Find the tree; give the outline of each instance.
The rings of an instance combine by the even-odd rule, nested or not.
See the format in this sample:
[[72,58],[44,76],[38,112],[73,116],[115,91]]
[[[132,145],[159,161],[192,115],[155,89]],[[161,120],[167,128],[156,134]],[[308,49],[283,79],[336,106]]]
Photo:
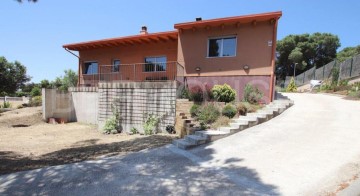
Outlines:
[[277,47],[277,51],[279,55],[277,59],[277,64],[275,72],[278,78],[285,78],[285,76],[293,74],[294,68],[294,64],[298,62],[298,66],[296,66],[297,73],[300,73],[309,69],[315,66],[318,68],[330,62],[335,59],[336,55],[336,51],[340,44],[339,38],[335,35],[328,33],[316,33],[312,34],[289,35],[284,38],[278,42]]
[[51,85],[49,81],[45,79],[40,81],[40,86],[39,84],[40,88],[51,88]]
[[69,87],[74,87],[76,86],[78,81],[78,77],[77,73],[70,69],[68,70],[64,70],[65,75],[60,77],[58,77],[53,81],[51,82],[51,86],[60,90],[67,91]]
[[7,61],[5,57],[0,57],[0,94],[5,95],[9,94],[13,94],[21,87],[27,82],[30,81],[30,77],[26,74],[26,67],[16,60],[14,63],[10,62]]
[[349,58],[351,58],[356,55],[360,54],[360,45],[359,45],[355,47],[347,47],[342,50],[341,51],[337,53],[337,58],[338,62],[342,62]]

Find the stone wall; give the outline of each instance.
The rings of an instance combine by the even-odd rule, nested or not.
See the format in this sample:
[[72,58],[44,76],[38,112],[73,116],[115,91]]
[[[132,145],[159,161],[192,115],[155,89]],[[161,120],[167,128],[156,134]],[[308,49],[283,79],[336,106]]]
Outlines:
[[106,120],[113,115],[112,109],[112,105],[119,109],[121,118],[121,125],[124,131],[130,131],[131,127],[136,127],[139,131],[143,131],[142,125],[143,123],[145,114],[153,114],[158,115],[161,119],[158,130],[164,132],[167,125],[174,125],[175,121],[176,95],[177,84],[175,81],[147,82],[122,82],[116,83],[99,83],[99,110],[98,121],[99,129],[102,129]]

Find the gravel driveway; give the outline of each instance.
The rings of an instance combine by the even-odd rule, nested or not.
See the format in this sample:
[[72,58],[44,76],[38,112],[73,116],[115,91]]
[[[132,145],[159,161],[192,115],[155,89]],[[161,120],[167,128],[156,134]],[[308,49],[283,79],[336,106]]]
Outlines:
[[0,176],[0,195],[133,195],[330,195],[338,193],[345,189],[360,176],[360,102],[345,100],[340,97],[320,94],[289,94],[288,96],[295,101],[295,105],[279,116],[270,121],[217,141],[188,151],[179,150],[170,145],[155,149],[142,151],[123,156],[52,167]]

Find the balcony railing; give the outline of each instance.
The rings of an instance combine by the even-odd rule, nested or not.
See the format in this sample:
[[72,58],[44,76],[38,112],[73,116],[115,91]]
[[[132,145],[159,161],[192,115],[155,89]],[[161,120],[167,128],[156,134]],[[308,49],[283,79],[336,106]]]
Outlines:
[[145,63],[125,64],[121,64],[115,67],[114,65],[100,65],[98,74],[80,74],[79,86],[98,86],[98,82],[110,82],[133,81],[139,82],[146,81],[175,81],[184,82],[184,67],[177,62],[166,62],[162,63]]

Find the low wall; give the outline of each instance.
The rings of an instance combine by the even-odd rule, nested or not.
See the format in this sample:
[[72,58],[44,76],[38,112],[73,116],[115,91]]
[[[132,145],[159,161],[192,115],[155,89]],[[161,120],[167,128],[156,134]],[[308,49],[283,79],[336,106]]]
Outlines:
[[98,96],[97,89],[86,87],[80,88],[69,88],[69,92],[62,92],[55,89],[42,89],[43,120],[48,120],[48,118],[62,118],[69,122],[79,122],[93,124],[97,124],[98,102]]
[[99,111],[98,124],[100,130],[104,125],[105,121],[113,115],[112,110],[112,106],[113,104],[119,109],[121,118],[121,125],[124,131],[130,131],[132,127],[136,127],[139,131],[143,131],[142,125],[144,120],[145,114],[154,114],[160,116],[161,120],[158,129],[164,133],[167,125],[175,125],[175,114],[176,94],[177,84],[175,81],[163,82],[130,82],[108,83],[99,83]]

